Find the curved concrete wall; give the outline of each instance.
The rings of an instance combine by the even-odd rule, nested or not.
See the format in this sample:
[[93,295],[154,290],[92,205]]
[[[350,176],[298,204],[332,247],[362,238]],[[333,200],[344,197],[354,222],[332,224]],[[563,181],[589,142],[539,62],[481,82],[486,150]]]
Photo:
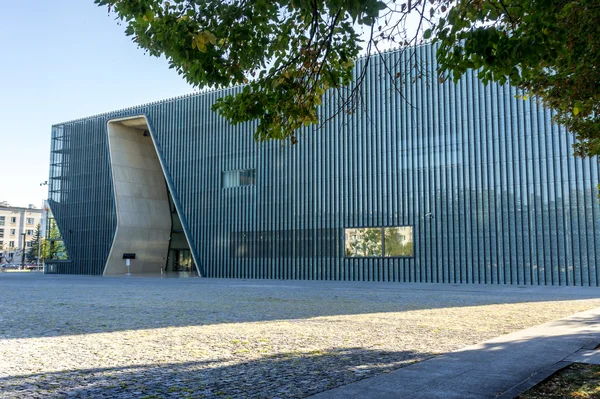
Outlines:
[[108,139],[117,217],[117,227],[111,250],[103,275],[120,275],[126,273],[127,269],[122,258],[123,253],[136,253],[136,259],[131,261],[131,273],[159,273],[166,263],[168,253],[171,228],[171,216],[165,179],[155,147],[150,136],[144,136],[144,131],[149,130],[144,116],[121,120],[108,121]]

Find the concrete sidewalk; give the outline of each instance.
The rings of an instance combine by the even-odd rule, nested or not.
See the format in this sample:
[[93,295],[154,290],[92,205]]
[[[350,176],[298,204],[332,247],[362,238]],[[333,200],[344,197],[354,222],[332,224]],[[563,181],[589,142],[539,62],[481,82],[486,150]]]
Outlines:
[[[600,342],[600,307],[544,324],[506,335],[441,356],[405,367],[390,373],[363,380],[311,396],[312,399],[387,398],[446,398],[474,399],[504,397],[513,397],[548,375],[550,370],[556,370],[567,364],[565,360],[583,348],[592,349]],[[527,380],[534,383],[523,383]]]

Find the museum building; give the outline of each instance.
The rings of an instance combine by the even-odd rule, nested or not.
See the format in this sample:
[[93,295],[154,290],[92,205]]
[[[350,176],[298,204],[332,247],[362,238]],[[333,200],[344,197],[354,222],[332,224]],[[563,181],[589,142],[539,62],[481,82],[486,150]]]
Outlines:
[[[320,112],[322,125],[299,130],[297,145],[254,141],[255,123],[231,125],[210,108],[219,97],[241,91],[239,87],[193,94],[53,125],[48,201],[70,258],[46,262],[45,273],[104,275],[124,275],[128,257],[132,274],[182,274],[218,278],[279,279],[598,286],[600,279],[600,203],[598,198],[599,160],[572,157],[573,135],[551,121],[552,113],[533,99],[523,99],[510,85],[482,84],[471,71],[457,83],[436,81],[435,49],[425,45],[406,52],[392,51],[369,60],[357,107],[351,112],[340,112],[339,92],[327,91]],[[394,64],[402,73],[389,75],[383,62]],[[358,59],[355,68],[364,68],[367,59]]]

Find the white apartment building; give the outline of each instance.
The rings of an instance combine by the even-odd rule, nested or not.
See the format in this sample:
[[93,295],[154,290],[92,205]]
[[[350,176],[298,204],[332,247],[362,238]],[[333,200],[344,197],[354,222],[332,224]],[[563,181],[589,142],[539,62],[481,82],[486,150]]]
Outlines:
[[10,206],[6,201],[0,201],[0,263],[5,263],[11,260],[16,263],[20,263],[23,250],[27,251],[32,245],[34,239],[36,228],[39,223],[42,227],[43,221],[43,211],[31,204],[28,208]]

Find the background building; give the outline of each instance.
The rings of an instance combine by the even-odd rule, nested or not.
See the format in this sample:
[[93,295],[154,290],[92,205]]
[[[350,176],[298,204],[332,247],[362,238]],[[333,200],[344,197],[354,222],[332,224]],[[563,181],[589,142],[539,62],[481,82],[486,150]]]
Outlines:
[[[406,72],[389,77],[380,58],[370,59],[361,95],[363,102],[355,113],[338,113],[339,93],[327,92],[321,111],[323,127],[301,130],[297,146],[254,142],[252,123],[232,126],[210,109],[215,100],[240,88],[191,95],[53,125],[49,190],[49,203],[63,237],[70,260],[47,262],[46,273],[124,274],[123,253],[137,253],[131,267],[134,273],[186,270],[206,277],[530,284],[595,285],[600,283],[600,205],[598,201],[599,160],[572,157],[573,136],[551,121],[551,113],[533,99],[519,99],[514,88],[492,84],[483,86],[473,71],[456,84],[432,82],[427,76],[435,76],[435,49],[422,45],[411,54],[390,51],[384,58]],[[358,59],[357,69],[366,62]],[[416,58],[421,68],[413,67]]]
[[27,251],[31,246],[34,239],[37,226],[42,224],[42,210],[37,208],[33,205],[29,205],[28,208],[17,207],[13,207],[3,200],[0,204],[0,263],[14,262],[15,263],[21,263],[21,256],[23,250]]

